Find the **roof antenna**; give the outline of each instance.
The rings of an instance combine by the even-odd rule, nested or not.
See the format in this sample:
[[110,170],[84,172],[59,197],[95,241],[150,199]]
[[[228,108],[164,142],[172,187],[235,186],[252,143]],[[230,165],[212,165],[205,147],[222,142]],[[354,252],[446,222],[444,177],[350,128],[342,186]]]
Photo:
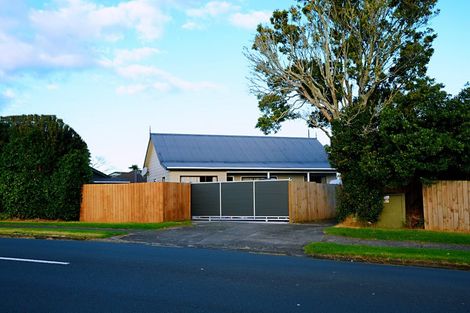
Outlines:
[[151,134],[151,125],[149,125],[149,134]]
[[310,129],[309,128],[307,129],[308,133],[308,138],[310,138]]

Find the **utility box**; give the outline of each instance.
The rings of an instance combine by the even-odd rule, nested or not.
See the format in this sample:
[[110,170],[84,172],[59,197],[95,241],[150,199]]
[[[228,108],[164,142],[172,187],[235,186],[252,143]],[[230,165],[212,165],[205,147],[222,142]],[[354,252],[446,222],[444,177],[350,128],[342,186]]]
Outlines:
[[401,228],[404,226],[406,219],[405,198],[405,194],[401,193],[402,194],[389,194],[384,197],[384,207],[378,221],[374,226],[381,228]]

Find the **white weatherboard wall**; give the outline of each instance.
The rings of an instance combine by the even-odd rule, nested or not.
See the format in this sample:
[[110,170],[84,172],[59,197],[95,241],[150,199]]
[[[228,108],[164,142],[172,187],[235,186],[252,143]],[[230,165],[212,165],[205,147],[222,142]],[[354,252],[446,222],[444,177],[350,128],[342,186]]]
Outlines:
[[149,145],[147,151],[146,162],[144,166],[148,169],[147,182],[161,182],[164,176],[166,181],[168,181],[169,175],[168,171],[162,166],[159,160],[156,152],[154,146],[150,140]]

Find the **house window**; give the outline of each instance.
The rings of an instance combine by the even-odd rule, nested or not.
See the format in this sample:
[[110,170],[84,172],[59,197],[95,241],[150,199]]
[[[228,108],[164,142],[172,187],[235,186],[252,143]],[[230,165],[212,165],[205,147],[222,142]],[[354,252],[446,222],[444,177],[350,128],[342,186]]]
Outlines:
[[163,182],[165,182],[166,179],[164,175],[161,180]]
[[227,181],[234,181],[234,176],[227,176]]
[[247,181],[262,180],[267,180],[267,177],[266,176],[262,176],[254,177],[246,176],[241,178],[242,181]]
[[311,174],[310,172],[310,182],[321,183],[322,183],[323,178],[327,176],[325,175]]
[[216,182],[218,181],[217,176],[200,176],[200,182]]
[[217,176],[180,176],[180,182],[186,183],[205,182],[216,182],[218,181]]
[[198,182],[200,181],[199,177],[193,176],[181,176],[180,178],[180,182],[185,183],[189,183]]

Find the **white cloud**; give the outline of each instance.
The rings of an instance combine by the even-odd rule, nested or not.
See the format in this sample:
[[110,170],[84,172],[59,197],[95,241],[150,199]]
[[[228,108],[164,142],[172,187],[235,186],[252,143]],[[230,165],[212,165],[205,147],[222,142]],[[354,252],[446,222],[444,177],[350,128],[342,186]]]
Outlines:
[[104,66],[117,66],[129,63],[130,62],[138,62],[148,58],[156,54],[160,53],[160,50],[150,47],[141,47],[143,48],[129,49],[119,49],[114,52],[114,59],[104,59],[99,61],[100,64]]
[[6,71],[14,69],[19,66],[23,64],[28,64],[34,54],[34,50],[31,45],[20,41],[15,38],[4,33],[0,33],[0,70]]
[[172,88],[170,84],[163,82],[155,82],[152,87],[158,91],[162,92],[166,92],[170,90]]
[[51,83],[51,84],[46,85],[46,89],[49,90],[55,90],[59,89],[59,85]]
[[200,30],[204,28],[203,26],[197,23],[192,21],[189,21],[187,22],[181,26],[183,29],[192,30]]
[[268,22],[273,12],[261,11],[255,11],[248,13],[237,13],[233,14],[230,18],[230,22],[235,26],[248,29],[255,29],[258,24]]
[[221,89],[220,85],[215,83],[206,81],[193,82],[178,77],[168,72],[153,66],[149,66],[135,64],[127,66],[119,67],[116,69],[118,74],[126,78],[141,81],[146,81],[153,86],[156,90],[163,91],[168,91],[172,89],[183,91],[191,91],[212,90]]
[[212,17],[232,12],[237,10],[240,8],[228,2],[222,1],[211,1],[204,6],[199,8],[186,10],[186,14],[189,16],[194,17]]
[[[54,0],[42,9],[17,10],[17,15],[12,17],[7,15],[9,8],[15,6],[14,1],[2,3],[0,13],[0,79],[17,71],[25,70],[39,73],[57,69],[69,69],[96,66],[100,57],[99,47],[107,43],[119,41],[126,38],[134,33],[145,42],[160,38],[170,17],[164,14],[159,7],[160,3],[149,0],[139,0],[123,1],[114,5],[104,5],[95,3],[89,0]],[[130,61],[156,53],[156,49],[148,48],[130,52],[122,51],[121,55],[116,56],[117,60],[126,58]]]
[[116,53],[116,57],[115,61],[119,64],[125,63],[131,61],[139,61],[159,53],[160,52],[158,49],[149,47],[144,47],[140,48],[128,50],[128,49],[117,50]]
[[42,64],[51,66],[56,67],[66,68],[73,67],[78,67],[87,63],[88,62],[85,56],[80,54],[67,53],[59,54],[40,53],[37,57],[37,60]]
[[118,67],[117,70],[118,74],[122,76],[127,78],[134,79],[155,76],[165,76],[166,72],[153,66],[150,66],[134,64],[128,66],[122,67]]
[[131,95],[141,92],[147,89],[147,86],[140,84],[136,84],[134,85],[120,86],[116,88],[116,93],[122,95],[124,94]]
[[[202,19],[210,17],[214,17],[222,15],[227,18],[230,23],[231,24],[237,27],[247,29],[255,29],[258,24],[268,22],[273,12],[265,11],[254,11],[246,13],[240,13],[240,7],[225,1],[212,1],[199,8],[188,9],[185,14],[193,19]],[[193,21],[189,21],[182,25],[182,28],[191,30],[200,28],[200,25]]]
[[86,1],[78,0],[66,0],[64,6],[50,10],[33,10],[30,14],[30,20],[33,26],[42,34],[47,35],[48,38],[63,38],[67,36],[84,40],[98,37],[107,39],[107,36],[111,36],[112,40],[116,40],[116,36],[120,36],[118,30],[135,29],[142,39],[151,40],[157,39],[162,35],[164,26],[170,19],[148,0],[134,0],[127,2],[120,3],[114,6],[105,6]]
[[[166,26],[171,18],[163,13],[164,6],[169,3],[174,7],[173,0],[120,0],[110,4],[95,0],[51,0],[40,9],[24,6],[12,17],[8,16],[8,6],[14,6],[14,2],[0,0],[0,52],[0,80],[13,77],[19,73],[47,74],[51,71],[101,67],[105,70],[115,71],[121,78],[125,78],[129,81],[117,84],[116,90],[117,94],[134,94],[151,90],[165,92],[173,90],[182,91],[194,91],[220,88],[218,84],[207,81],[192,81],[184,79],[157,67],[143,65],[151,62],[151,58],[160,52],[149,42],[161,37]],[[187,11],[188,15],[195,16],[180,27],[187,29],[200,29],[204,26],[198,19],[220,15],[228,17],[230,13],[237,12],[240,8],[226,1],[212,1],[201,7]],[[115,50],[108,45],[125,47],[128,38],[134,44],[140,48]],[[54,90],[59,87],[54,84],[44,84],[43,88]],[[4,100],[8,98],[0,89],[0,97]]]
[[11,99],[10,100],[15,98],[16,96],[15,92],[11,89],[5,89],[2,94],[3,97],[7,99]]
[[176,88],[177,89],[184,91],[194,91],[211,90],[215,90],[220,88],[220,85],[219,85],[215,83],[206,81],[196,82],[192,82],[173,76],[167,78],[170,84]]

